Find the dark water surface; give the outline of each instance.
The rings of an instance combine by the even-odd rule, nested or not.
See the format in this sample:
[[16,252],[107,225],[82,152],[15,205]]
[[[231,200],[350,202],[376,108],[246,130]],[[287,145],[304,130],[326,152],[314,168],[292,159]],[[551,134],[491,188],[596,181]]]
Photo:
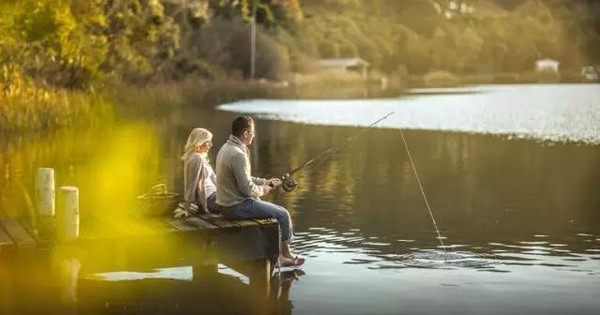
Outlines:
[[[389,124],[386,129],[370,129],[349,147],[296,175],[300,185],[292,194],[278,190],[266,199],[283,205],[291,212],[296,233],[295,248],[308,259],[301,271],[284,270],[283,277],[274,279],[272,297],[266,302],[253,300],[245,277],[220,264],[218,272],[193,272],[187,266],[162,270],[125,270],[121,273],[79,274],[75,291],[68,293],[39,267],[0,267],[0,313],[46,312],[53,309],[78,314],[259,313],[332,314],[438,314],[598,314],[600,306],[600,146],[578,142],[557,142],[511,137],[509,132],[499,135],[427,130],[407,130],[403,131],[445,246],[441,247],[398,130]],[[83,219],[87,213],[117,215],[130,200],[160,180],[180,191],[182,163],[178,158],[189,131],[198,125],[215,131],[212,159],[228,135],[230,122],[238,113],[231,112],[190,110],[136,123],[120,122],[101,130],[71,131],[27,138],[3,138],[0,144],[0,160],[3,172],[0,178],[0,210],[5,215],[25,216],[23,191],[29,189],[36,167],[55,166],[59,183],[80,186]],[[281,174],[362,130],[358,127],[314,125],[293,106],[298,123],[286,122],[285,109],[273,113],[261,106],[261,114],[270,119],[257,119],[257,137],[251,149],[254,174],[267,177]],[[391,105],[356,99],[360,106],[321,112],[321,119],[344,124],[343,116],[364,119],[349,124],[365,124]],[[577,118],[575,125],[600,126],[596,115],[582,116],[576,106],[564,115]],[[544,94],[538,101],[546,102],[557,92],[564,99],[570,92],[553,86],[535,86],[535,92]],[[433,102],[429,95],[412,98],[410,107],[422,100],[423,107]],[[599,109],[592,92],[592,101],[584,100],[585,108]],[[580,128],[578,132],[588,138],[600,135]],[[564,121],[557,130],[561,134],[570,127]],[[512,126],[499,124],[493,128],[510,131]],[[579,89],[572,103],[579,103],[582,93]],[[470,116],[468,124],[476,124],[477,117]],[[445,116],[437,104],[436,115]],[[443,96],[466,98],[467,94]],[[501,87],[495,97],[503,98]],[[414,117],[423,114],[413,108]]]

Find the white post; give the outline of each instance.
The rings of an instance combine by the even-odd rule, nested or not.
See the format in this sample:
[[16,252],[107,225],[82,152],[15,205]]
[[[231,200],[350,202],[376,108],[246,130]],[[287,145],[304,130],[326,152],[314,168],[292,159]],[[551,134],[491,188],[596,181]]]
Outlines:
[[36,202],[38,209],[38,214],[46,216],[55,216],[55,188],[54,169],[50,168],[37,168],[36,181],[35,183],[36,187]]
[[79,235],[79,192],[77,187],[69,186],[64,186],[59,188],[57,214],[56,220],[57,228],[58,240],[62,242],[67,242],[77,240]]

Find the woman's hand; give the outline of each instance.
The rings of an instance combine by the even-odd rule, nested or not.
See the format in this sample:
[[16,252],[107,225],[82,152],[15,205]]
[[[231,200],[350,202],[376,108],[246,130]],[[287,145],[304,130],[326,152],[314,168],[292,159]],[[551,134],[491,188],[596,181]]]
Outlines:
[[179,208],[178,208],[173,211],[175,219],[176,218],[184,218],[192,215],[192,213],[183,209]]

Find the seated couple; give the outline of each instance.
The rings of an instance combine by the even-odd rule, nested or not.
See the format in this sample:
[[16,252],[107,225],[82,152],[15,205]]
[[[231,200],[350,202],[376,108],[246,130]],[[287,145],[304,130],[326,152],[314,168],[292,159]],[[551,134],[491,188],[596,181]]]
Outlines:
[[197,213],[221,213],[226,219],[257,219],[274,218],[278,220],[281,231],[281,250],[279,261],[280,266],[299,266],[304,263],[304,259],[292,253],[291,244],[293,237],[293,228],[289,212],[285,208],[259,199],[268,194],[272,188],[282,184],[281,180],[277,178],[266,179],[251,176],[251,169],[248,146],[252,143],[255,135],[254,120],[248,116],[243,116],[235,119],[232,124],[231,134],[226,142],[218,152],[216,162],[216,174],[208,161],[208,153],[212,146],[212,133],[202,128],[195,128],[189,135],[182,158],[184,162],[184,209],[175,209],[175,216],[179,217]]

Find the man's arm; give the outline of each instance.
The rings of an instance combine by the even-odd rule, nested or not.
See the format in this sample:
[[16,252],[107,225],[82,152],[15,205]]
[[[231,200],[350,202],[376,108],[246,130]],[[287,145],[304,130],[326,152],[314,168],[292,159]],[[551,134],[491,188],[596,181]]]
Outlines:
[[247,161],[245,155],[239,154],[232,157],[232,166],[233,174],[235,178],[238,188],[241,194],[247,197],[260,197],[266,194],[263,186],[254,182],[254,178],[250,177],[250,166],[246,163]]
[[251,176],[251,180],[252,180],[254,184],[259,185],[264,185],[268,184],[266,182],[267,180],[263,178]]

